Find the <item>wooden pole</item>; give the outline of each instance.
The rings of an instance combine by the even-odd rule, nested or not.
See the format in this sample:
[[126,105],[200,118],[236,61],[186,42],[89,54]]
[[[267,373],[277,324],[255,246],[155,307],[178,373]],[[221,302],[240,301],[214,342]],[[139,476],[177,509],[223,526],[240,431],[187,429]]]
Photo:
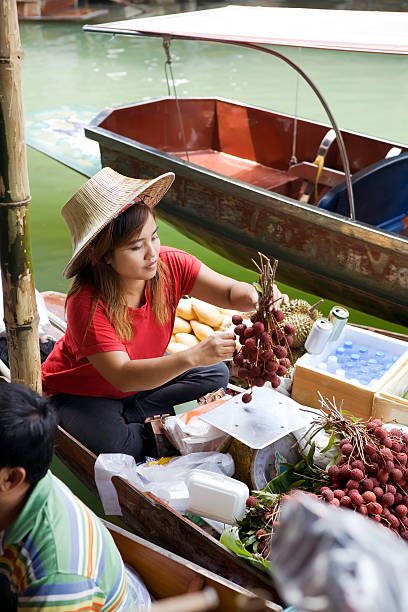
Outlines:
[[21,47],[18,23],[16,0],[0,0],[0,259],[3,285],[4,317],[7,333],[11,377],[12,381],[19,382],[41,393],[41,377],[38,335],[38,316],[36,304],[31,254],[31,243],[28,205],[30,201],[24,127],[21,85],[21,63],[23,55]]

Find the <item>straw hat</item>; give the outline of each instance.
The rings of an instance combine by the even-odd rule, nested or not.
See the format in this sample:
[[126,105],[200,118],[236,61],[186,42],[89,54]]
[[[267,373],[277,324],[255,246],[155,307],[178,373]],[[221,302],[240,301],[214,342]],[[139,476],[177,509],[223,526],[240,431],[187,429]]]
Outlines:
[[118,173],[109,167],[105,167],[88,180],[68,201],[60,211],[68,227],[71,236],[73,255],[63,273],[63,277],[67,279],[77,274],[86,261],[84,254],[89,245],[99,232],[130,205],[134,203],[135,198],[140,197],[144,203],[152,208],[158,203],[168,190],[173,182],[175,177],[174,173],[170,172],[161,175],[154,179],[148,179],[128,178]]

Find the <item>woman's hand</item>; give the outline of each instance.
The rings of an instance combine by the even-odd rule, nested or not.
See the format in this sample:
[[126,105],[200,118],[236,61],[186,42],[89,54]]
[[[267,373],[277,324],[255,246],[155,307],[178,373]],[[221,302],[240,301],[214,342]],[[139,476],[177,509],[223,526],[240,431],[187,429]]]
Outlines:
[[286,305],[289,303],[289,298],[287,294],[282,294],[276,284],[274,284],[273,287],[273,294],[271,306],[271,309],[279,309],[282,303]]
[[198,344],[190,349],[196,366],[209,366],[231,358],[236,347],[235,336],[233,333],[223,332],[216,332],[203,340]]

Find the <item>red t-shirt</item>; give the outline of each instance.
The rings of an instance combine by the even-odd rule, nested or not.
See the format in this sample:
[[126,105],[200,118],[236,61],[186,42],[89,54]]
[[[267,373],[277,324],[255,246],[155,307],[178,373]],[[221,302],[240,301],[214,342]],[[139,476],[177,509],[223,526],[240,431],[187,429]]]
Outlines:
[[145,303],[139,308],[129,308],[134,324],[134,336],[130,342],[123,342],[119,340],[115,331],[109,320],[102,300],[99,301],[85,338],[84,333],[87,327],[92,304],[93,286],[88,286],[69,298],[67,306],[67,330],[64,337],[57,341],[53,350],[42,365],[42,382],[44,392],[48,395],[63,393],[85,396],[117,398],[124,398],[135,392],[122,392],[100,375],[87,358],[89,355],[111,351],[125,351],[133,359],[155,358],[163,356],[171,337],[175,315],[175,309],[181,296],[190,292],[197,277],[201,264],[199,260],[183,251],[167,247],[161,247],[160,257],[167,266],[173,282],[174,292],[174,307],[167,325],[161,325],[154,316],[147,291],[145,291]]

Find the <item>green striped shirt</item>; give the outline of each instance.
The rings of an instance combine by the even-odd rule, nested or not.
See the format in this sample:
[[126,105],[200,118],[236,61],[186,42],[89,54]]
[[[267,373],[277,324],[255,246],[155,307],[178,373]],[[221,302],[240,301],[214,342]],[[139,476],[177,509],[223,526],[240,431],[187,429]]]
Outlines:
[[127,587],[126,574],[122,560],[110,533],[97,517],[59,480],[49,472],[36,484],[16,522],[2,534],[0,545],[0,610],[4,612],[11,610],[55,610],[59,612],[111,611],[120,612],[132,609],[132,602]]

